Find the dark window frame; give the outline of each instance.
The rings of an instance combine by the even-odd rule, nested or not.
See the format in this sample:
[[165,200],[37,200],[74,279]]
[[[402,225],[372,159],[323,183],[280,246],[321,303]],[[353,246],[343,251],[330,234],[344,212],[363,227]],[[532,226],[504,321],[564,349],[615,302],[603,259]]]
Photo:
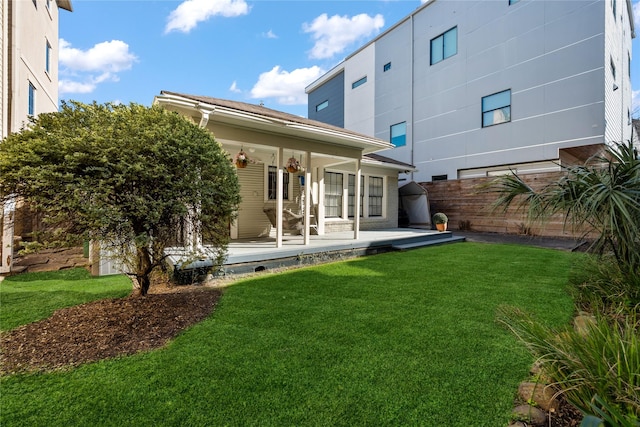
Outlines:
[[357,80],[352,83],[352,89],[356,89],[357,87],[361,86],[367,82],[367,77],[365,74],[365,76]]
[[[430,65],[434,65],[439,63],[458,54],[458,41],[457,26],[455,26],[435,37],[430,40]],[[454,31],[455,31],[455,51],[449,55],[445,56],[445,45],[446,35]],[[442,55],[434,59],[434,45],[438,45],[439,44],[441,48],[440,51]],[[441,39],[441,41],[438,40]]]
[[29,81],[28,84],[28,110],[27,114],[30,116],[34,116],[35,114],[35,105],[36,89],[34,85]]
[[[391,143],[396,147],[401,147],[406,146],[407,126],[406,127],[407,122],[403,121],[392,125],[390,127],[390,143]],[[404,124],[404,133],[402,136],[404,137],[403,142],[402,144],[396,144],[392,141],[394,140],[393,133],[393,129],[398,126]]]
[[317,112],[321,111],[329,106],[329,100],[326,100],[316,105],[316,112]]
[[[512,100],[511,89],[507,89],[482,97],[481,102],[481,117],[482,127],[484,128],[511,122],[512,116],[511,112]],[[507,92],[509,93],[509,103],[504,105],[500,104],[500,105],[493,108],[487,108],[485,111],[485,101],[489,101],[491,97],[493,97]],[[485,115],[488,113],[492,113],[502,109],[503,113],[506,108],[508,111],[508,119],[502,120],[504,121],[494,122],[493,121],[489,124],[485,124]]]

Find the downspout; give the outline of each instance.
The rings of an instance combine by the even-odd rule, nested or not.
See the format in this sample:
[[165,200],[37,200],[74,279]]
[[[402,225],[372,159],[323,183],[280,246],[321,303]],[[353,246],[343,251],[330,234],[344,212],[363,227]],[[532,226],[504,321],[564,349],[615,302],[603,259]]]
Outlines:
[[[410,104],[411,112],[410,110],[411,126],[411,137],[410,141],[411,145],[410,160],[411,165],[415,166],[414,159],[414,130],[415,126],[414,109],[414,66],[414,17],[413,12],[410,17],[411,27],[411,45],[410,49],[411,63],[410,79],[411,85],[411,100]],[[414,174],[415,168],[411,170],[411,181],[414,181]]]

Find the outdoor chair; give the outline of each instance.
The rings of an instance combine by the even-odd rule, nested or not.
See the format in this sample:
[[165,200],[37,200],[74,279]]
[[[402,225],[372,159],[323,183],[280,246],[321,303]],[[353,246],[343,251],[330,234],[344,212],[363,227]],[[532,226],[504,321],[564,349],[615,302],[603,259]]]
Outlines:
[[[288,209],[283,209],[283,233],[296,234],[302,234],[304,229],[304,216],[295,213]],[[277,220],[276,209],[272,207],[264,207],[263,210],[266,215],[269,219],[271,224],[274,228],[277,228]]]

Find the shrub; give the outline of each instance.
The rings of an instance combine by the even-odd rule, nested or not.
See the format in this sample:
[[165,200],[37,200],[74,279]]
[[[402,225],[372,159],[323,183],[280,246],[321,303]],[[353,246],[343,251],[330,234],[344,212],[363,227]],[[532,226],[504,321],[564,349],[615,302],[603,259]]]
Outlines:
[[517,337],[523,341],[531,353],[537,358],[546,375],[553,379],[567,400],[585,414],[595,414],[608,425],[613,426],[625,425],[636,426],[640,417],[640,375],[637,370],[640,365],[640,320],[636,314],[627,315],[616,321],[597,314],[592,322],[587,324],[584,332],[579,332],[571,328],[556,330],[544,326],[519,309],[511,307],[500,307],[498,316],[498,320],[509,328]]

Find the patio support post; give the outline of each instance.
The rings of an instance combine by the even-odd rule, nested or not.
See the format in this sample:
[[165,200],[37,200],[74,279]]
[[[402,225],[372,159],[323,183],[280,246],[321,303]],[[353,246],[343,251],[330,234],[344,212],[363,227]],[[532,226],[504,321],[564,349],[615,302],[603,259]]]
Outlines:
[[318,184],[318,212],[317,225],[318,235],[324,235],[325,231],[324,226],[325,226],[324,205],[324,167],[318,167],[316,174],[318,176],[316,177]]
[[361,175],[361,160],[359,157],[355,162],[355,174],[356,178],[355,187],[354,220],[353,224],[354,234],[354,238],[355,240],[359,239],[360,215],[361,215],[360,208],[360,201],[361,195],[360,193],[362,176]]
[[311,180],[311,152],[306,152],[306,166],[304,174],[304,232],[304,245],[309,245],[310,241],[310,230],[311,206],[311,193],[310,188],[312,183]]
[[278,150],[277,161],[277,190],[276,201],[277,199],[276,208],[276,222],[277,226],[276,231],[276,248],[282,247],[283,241],[283,171],[283,149],[281,146]]

